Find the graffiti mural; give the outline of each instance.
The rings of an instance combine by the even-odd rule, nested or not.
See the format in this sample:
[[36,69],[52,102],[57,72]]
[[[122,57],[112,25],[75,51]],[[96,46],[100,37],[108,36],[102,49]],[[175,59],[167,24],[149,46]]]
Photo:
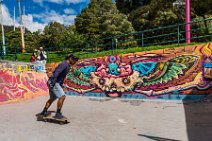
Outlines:
[[7,62],[1,62],[0,65],[0,104],[10,103],[15,102],[22,100],[25,100],[30,99],[36,96],[47,95],[48,93],[48,89],[46,83],[48,78],[46,74],[47,73],[38,72],[34,69],[37,67],[32,64],[28,64]]
[[127,98],[169,99],[199,98],[205,95],[212,93],[212,44],[207,44],[196,46],[184,47],[162,50],[150,51],[145,53],[143,52],[118,56],[109,56],[100,58],[88,59],[80,61],[76,66],[74,70],[70,71],[65,81],[65,90],[68,94],[73,95],[96,96],[118,97]]

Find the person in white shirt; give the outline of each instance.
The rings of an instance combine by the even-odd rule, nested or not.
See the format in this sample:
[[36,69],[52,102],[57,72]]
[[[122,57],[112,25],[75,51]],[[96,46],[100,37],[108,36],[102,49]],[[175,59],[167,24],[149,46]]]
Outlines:
[[36,63],[37,67],[36,65],[37,71],[46,72],[46,67],[45,67],[47,60],[47,55],[45,51],[44,52],[43,47],[40,47],[37,53],[37,59]]
[[46,64],[47,56],[46,52],[43,50],[43,47],[40,47],[38,51],[37,61],[38,60],[42,62],[42,63]]

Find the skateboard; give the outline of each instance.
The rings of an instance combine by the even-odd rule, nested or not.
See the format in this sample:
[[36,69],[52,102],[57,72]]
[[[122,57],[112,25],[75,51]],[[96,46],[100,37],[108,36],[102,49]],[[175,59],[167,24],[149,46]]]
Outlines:
[[55,123],[62,125],[64,124],[68,124],[69,122],[67,118],[66,117],[62,118],[57,118],[54,116],[52,116],[53,111],[49,111],[51,112],[48,112],[48,116],[43,116],[39,114],[35,115],[37,116],[37,121],[41,121]]

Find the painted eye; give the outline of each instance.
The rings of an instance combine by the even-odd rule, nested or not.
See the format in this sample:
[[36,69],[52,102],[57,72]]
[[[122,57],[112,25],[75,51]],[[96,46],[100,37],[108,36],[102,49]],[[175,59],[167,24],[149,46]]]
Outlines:
[[130,79],[128,78],[123,78],[122,82],[125,84],[129,84],[130,83]]
[[99,83],[100,85],[104,85],[105,83],[105,79],[101,78],[100,80],[99,78]]

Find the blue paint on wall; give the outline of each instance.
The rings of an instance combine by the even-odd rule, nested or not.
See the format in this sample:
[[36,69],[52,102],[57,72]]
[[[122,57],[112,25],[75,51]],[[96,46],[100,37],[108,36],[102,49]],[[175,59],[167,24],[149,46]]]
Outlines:
[[119,75],[121,73],[118,72],[118,68],[119,68],[118,64],[114,63],[110,63],[108,66],[109,72],[107,73],[114,75]]
[[152,70],[153,72],[153,70],[155,67],[157,63],[155,62],[150,62],[144,63],[140,62],[132,65],[132,69],[139,72],[141,77],[142,76],[149,74]]
[[204,67],[207,68],[212,68],[212,62],[210,63],[204,63]]
[[[202,99],[207,95],[190,95],[174,94],[167,94],[163,95],[153,96],[150,97],[145,95],[139,94],[123,94],[121,98],[124,99],[139,99],[156,100],[176,100],[183,101],[181,100],[186,101],[197,101]],[[69,91],[65,92],[67,96],[68,95],[73,96],[78,96],[95,97],[105,97],[107,96],[103,93],[93,93],[95,92],[84,93],[83,95],[76,92],[67,92]]]
[[81,67],[80,70],[82,73],[84,78],[89,78],[91,73],[92,72],[96,72],[96,66],[93,66],[89,65],[91,66]]

